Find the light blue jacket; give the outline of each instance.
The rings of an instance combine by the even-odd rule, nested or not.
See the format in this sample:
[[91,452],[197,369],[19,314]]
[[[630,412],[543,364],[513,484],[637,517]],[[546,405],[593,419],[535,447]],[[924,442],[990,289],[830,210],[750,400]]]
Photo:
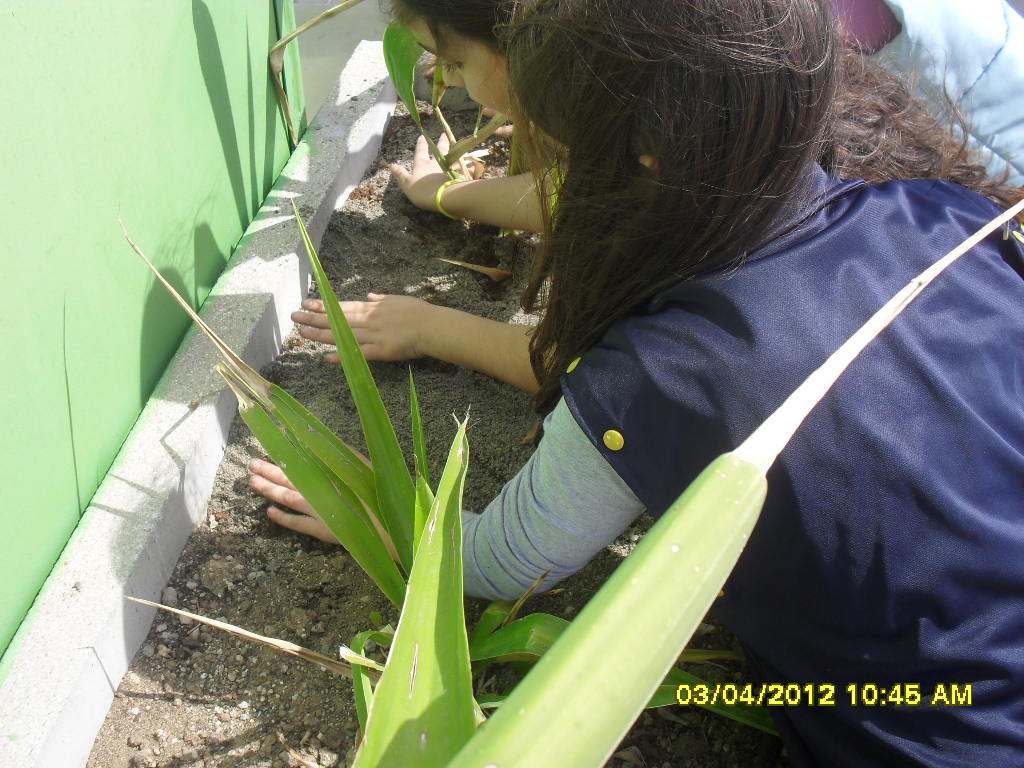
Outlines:
[[890,71],[909,74],[915,94],[941,119],[950,122],[947,96],[968,118],[970,146],[986,161],[991,172],[997,175],[1009,169],[1009,183],[1024,187],[1024,19],[1002,0],[884,0],[902,24],[902,31],[875,56]]

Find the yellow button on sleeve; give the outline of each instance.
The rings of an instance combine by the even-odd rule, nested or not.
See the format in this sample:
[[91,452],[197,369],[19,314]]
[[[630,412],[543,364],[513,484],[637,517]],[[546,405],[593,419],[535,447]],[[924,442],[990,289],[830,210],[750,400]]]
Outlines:
[[614,451],[620,451],[624,446],[624,438],[621,433],[616,430],[607,430],[603,436],[603,442],[608,449]]

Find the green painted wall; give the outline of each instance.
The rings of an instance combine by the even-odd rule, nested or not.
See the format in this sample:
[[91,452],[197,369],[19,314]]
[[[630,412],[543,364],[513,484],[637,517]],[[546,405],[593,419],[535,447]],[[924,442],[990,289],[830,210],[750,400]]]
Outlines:
[[187,328],[187,319],[150,277],[123,240],[116,220],[119,210],[135,240],[186,297],[200,305],[288,157],[288,144],[268,74],[266,53],[292,15],[289,0],[8,0],[0,6],[0,39],[5,40],[5,83],[0,119],[0,155],[4,176],[0,189],[0,254],[3,283],[0,294],[0,369],[3,373],[0,466],[6,481],[0,511],[0,653],[6,647]]

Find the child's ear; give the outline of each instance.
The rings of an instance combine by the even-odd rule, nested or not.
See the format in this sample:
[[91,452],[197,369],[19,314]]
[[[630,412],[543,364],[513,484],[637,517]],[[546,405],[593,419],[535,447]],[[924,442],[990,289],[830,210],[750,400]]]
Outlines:
[[639,163],[649,170],[657,170],[657,162],[653,155],[643,154],[638,157]]

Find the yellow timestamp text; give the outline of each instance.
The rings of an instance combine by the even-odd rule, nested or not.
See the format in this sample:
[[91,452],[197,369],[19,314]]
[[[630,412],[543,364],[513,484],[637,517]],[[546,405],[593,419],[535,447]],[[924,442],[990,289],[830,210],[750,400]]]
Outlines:
[[722,706],[813,707],[842,705],[871,707],[882,706],[972,706],[972,683],[940,683],[925,691],[919,683],[899,683],[891,684],[860,682],[841,686],[831,683],[770,683],[750,684],[722,683],[681,683],[676,690],[676,700],[680,706]]

